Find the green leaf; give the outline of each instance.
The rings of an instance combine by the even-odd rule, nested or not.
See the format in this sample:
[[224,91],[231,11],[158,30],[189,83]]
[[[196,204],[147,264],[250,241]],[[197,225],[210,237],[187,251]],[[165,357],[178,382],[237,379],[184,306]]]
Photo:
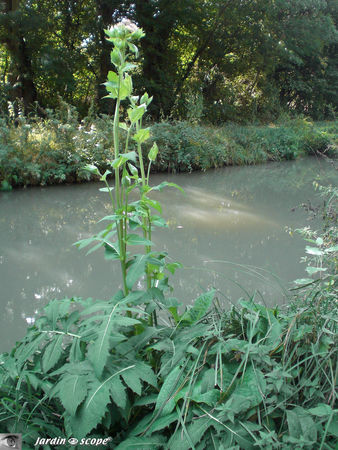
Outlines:
[[151,241],[140,236],[136,234],[128,234],[126,240],[126,244],[131,245],[143,245],[150,246],[155,245]]
[[125,123],[121,122],[119,124],[119,128],[124,129],[122,130],[128,131],[129,128],[128,127]]
[[95,237],[92,237],[84,239],[78,241],[73,244],[75,246],[80,250],[85,247],[96,241],[96,239]]
[[125,72],[132,70],[136,67],[136,65],[131,63],[127,63],[123,66],[122,71]]
[[183,193],[184,193],[184,191],[181,187],[174,183],[165,181],[161,183],[160,184],[153,187],[150,190],[160,191],[164,189],[166,187],[173,187],[179,190]]
[[138,49],[136,45],[132,43],[128,42],[128,46],[130,50],[134,53],[135,53],[136,57],[138,54]]
[[[100,181],[106,181],[107,176],[112,173],[111,171],[107,170],[106,170],[104,174],[101,176]],[[111,190],[113,189],[112,187]],[[101,188],[100,190],[102,190]]]
[[195,301],[192,308],[183,314],[181,320],[191,323],[195,323],[199,321],[208,311],[212,304],[215,293],[215,290],[212,290],[198,297]]
[[[120,377],[115,377],[110,380],[109,385],[109,389],[113,400],[115,404],[119,407],[123,409],[126,407],[127,401],[126,389],[122,382],[121,383]],[[127,373],[130,369],[129,369],[122,373]]]
[[80,375],[66,373],[59,382],[56,387],[57,394],[60,399],[62,404],[66,410],[71,416],[75,415],[77,408],[82,402],[85,398],[87,394],[87,380],[88,378],[86,374],[82,376]]
[[55,329],[57,325],[57,322],[60,317],[64,317],[68,312],[71,305],[71,299],[67,299],[57,300],[53,300],[47,304],[44,308],[45,313],[47,318],[50,322],[53,329]]
[[133,87],[132,84],[132,80],[131,76],[127,75],[126,75],[124,79],[122,81],[119,94],[120,100],[123,100],[131,95]]
[[109,71],[108,74],[107,78],[109,82],[110,82],[115,86],[113,87],[118,88],[119,78],[118,74],[113,71]]
[[323,403],[319,403],[318,406],[309,409],[308,412],[312,415],[320,417],[324,417],[329,416],[331,415],[333,411],[331,407],[328,405]]
[[157,201],[153,199],[150,199],[146,197],[143,201],[145,202],[147,206],[149,206],[153,208],[161,213],[162,213],[162,208],[160,202]]
[[98,169],[95,165],[87,164],[87,165],[83,167],[83,169],[95,175],[100,175],[100,173]]
[[312,275],[318,272],[322,272],[327,270],[327,268],[323,268],[311,266],[306,267],[306,272],[310,275]]
[[34,340],[27,342],[23,341],[20,345],[15,352],[15,357],[19,366],[26,364],[28,359],[32,357],[37,350],[38,350],[40,346],[42,341],[46,338],[45,334],[40,333]]
[[301,278],[303,279],[298,279],[294,280],[294,283],[299,285],[303,285],[310,284],[314,282],[314,280],[309,278]]
[[101,376],[109,355],[109,350],[110,348],[109,341],[114,323],[115,307],[110,313],[105,316],[101,323],[97,332],[97,337],[94,342],[94,343],[90,345],[89,350],[87,355],[93,366],[97,377],[100,378]]
[[91,431],[95,427],[100,423],[107,410],[107,406],[110,402],[110,396],[109,383],[113,377],[118,374],[114,374],[103,382],[96,380],[92,383],[85,401],[80,407],[74,417],[71,417],[70,422],[73,434],[80,438],[87,436]]
[[144,114],[146,110],[146,107],[143,105],[141,105],[133,109],[129,108],[127,112],[128,112],[128,116],[132,124],[137,122]]
[[145,363],[140,361],[138,361],[135,365],[138,375],[142,380],[153,386],[157,389],[157,378],[153,371],[151,367]]
[[110,54],[111,58],[111,62],[117,67],[121,64],[122,60],[122,56],[120,51],[116,48],[114,48],[114,49]]
[[109,187],[105,187],[103,188],[99,188],[99,191],[104,192],[110,192],[114,190],[114,187],[111,187],[107,188]]
[[166,442],[166,438],[163,436],[157,435],[159,436],[137,437],[131,437],[127,439],[118,445],[114,450],[154,450],[159,448],[163,448],[163,446]]
[[158,153],[158,147],[156,143],[156,141],[151,148],[148,154],[148,159],[151,161],[155,161]]
[[132,288],[136,281],[137,281],[145,274],[145,270],[148,257],[148,255],[135,255],[134,259],[128,269],[126,280],[127,285],[128,289],[132,289]]
[[168,225],[166,221],[161,217],[157,215],[153,215],[152,217],[151,215],[151,224],[158,227],[168,227]]
[[177,413],[176,411],[166,416],[162,416],[155,420],[151,425],[147,431],[147,435],[150,434],[154,433],[156,431],[162,430],[167,427],[172,423],[179,420],[179,418]]
[[294,409],[286,411],[287,419],[289,430],[290,436],[297,439],[304,438],[309,441],[315,443],[317,440],[317,429],[313,420],[308,412],[304,409],[300,407],[295,407]]
[[306,253],[310,254],[311,255],[320,256],[324,255],[324,252],[320,249],[316,247],[314,247],[306,246],[305,249]]
[[50,343],[44,348],[44,352],[42,358],[42,365],[44,372],[48,372],[50,369],[54,367],[57,362],[58,362],[62,354],[62,347],[63,335],[56,335]]
[[112,166],[114,169],[118,168],[128,161],[131,161],[136,162],[137,156],[135,151],[131,151],[131,152],[120,154],[119,157],[114,160],[113,159]]
[[128,163],[128,167],[130,171],[130,173],[134,176],[138,177],[138,169],[134,166],[132,164]]
[[140,396],[141,396],[142,390],[142,385],[140,379],[140,378],[135,370],[128,370],[130,371],[126,371],[121,375],[124,381],[129,388],[134,392]]
[[105,252],[104,256],[106,260],[115,260],[120,259],[120,253],[119,246],[118,242],[110,243],[112,242],[105,242],[104,246],[105,248]]
[[140,100],[140,104],[146,104],[148,106],[151,102],[153,98],[154,97],[149,97],[148,93],[144,93],[146,94],[143,94]]
[[155,411],[161,411],[161,415],[166,415],[170,414],[175,407],[174,395],[177,388],[182,377],[182,369],[177,365],[166,377],[159,393],[158,396],[155,407]]
[[150,136],[150,128],[146,128],[144,129],[140,129],[133,137],[133,141],[134,139],[137,143],[141,144],[147,140]]

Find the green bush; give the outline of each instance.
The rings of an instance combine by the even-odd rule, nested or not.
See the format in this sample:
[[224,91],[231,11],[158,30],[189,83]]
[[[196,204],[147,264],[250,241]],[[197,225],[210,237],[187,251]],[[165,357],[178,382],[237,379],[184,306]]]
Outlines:
[[[152,167],[154,171],[187,172],[198,170],[205,170],[230,165],[256,164],[265,162],[293,159],[303,154],[323,154],[327,156],[334,156],[337,148],[337,122],[315,124],[299,119],[263,126],[229,124],[222,127],[214,127],[183,122],[161,122],[151,126],[152,137],[145,149],[146,153],[155,141],[159,144],[159,156],[157,161]],[[81,168],[87,164],[95,164],[102,170],[106,170],[112,157],[111,145],[113,133],[112,119],[108,116],[96,117],[92,115],[78,123],[76,110],[65,103],[61,103],[60,109],[54,112],[47,110],[45,120],[34,116],[26,118],[22,116],[11,120],[0,118],[0,182],[3,186],[38,185],[82,181],[88,179],[88,175]]]

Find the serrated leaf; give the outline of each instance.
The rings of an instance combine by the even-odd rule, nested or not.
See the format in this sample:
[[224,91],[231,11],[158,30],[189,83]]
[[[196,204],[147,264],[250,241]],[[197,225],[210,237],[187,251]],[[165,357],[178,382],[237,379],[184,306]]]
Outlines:
[[[109,385],[109,389],[113,400],[116,405],[121,408],[124,409],[126,405],[127,401],[126,389],[119,377],[115,377],[110,380]],[[122,373],[128,373],[130,369]]]
[[140,378],[135,370],[130,370],[125,372],[121,375],[124,381],[129,388],[134,392],[140,396],[142,392],[142,385],[140,379]]
[[110,401],[110,393],[108,383],[115,374],[103,382],[96,380],[92,383],[85,401],[78,410],[75,416],[71,417],[70,422],[73,434],[77,436],[78,438],[87,436],[91,431],[95,427],[100,423],[107,410],[107,406]]
[[62,404],[66,410],[71,416],[75,415],[77,408],[82,402],[85,398],[87,394],[87,375],[66,374],[66,375],[62,377],[56,387],[57,394],[60,399]]
[[149,366],[143,362],[139,361],[135,364],[135,365],[138,375],[142,380],[155,387],[157,387],[157,378],[150,366]]
[[158,227],[168,227],[168,225],[166,221],[162,217],[155,215],[153,216],[151,216],[151,224]]
[[62,354],[62,347],[63,335],[56,335],[50,343],[44,348],[44,352],[42,358],[42,365],[44,372],[48,372],[50,369],[54,367],[57,362],[58,362]]
[[60,317],[64,317],[68,312],[71,304],[71,300],[66,298],[67,299],[57,300],[53,300],[47,304],[44,308],[44,309],[46,316],[51,323],[52,328],[55,329],[57,321]]
[[97,337],[94,342],[94,343],[90,345],[87,355],[93,366],[97,377],[100,378],[106,363],[109,353],[109,340],[112,330],[114,323],[115,307],[102,321],[97,331]]
[[[24,340],[23,342],[18,348],[15,352],[15,358],[17,361],[17,365],[21,366],[26,363],[28,359],[32,357],[32,356],[39,348],[41,343],[45,338],[46,336],[42,334],[39,334],[35,339],[27,343]],[[14,362],[10,358],[8,361]],[[12,369],[16,368],[15,369],[15,373],[17,369],[18,368],[14,367]]]

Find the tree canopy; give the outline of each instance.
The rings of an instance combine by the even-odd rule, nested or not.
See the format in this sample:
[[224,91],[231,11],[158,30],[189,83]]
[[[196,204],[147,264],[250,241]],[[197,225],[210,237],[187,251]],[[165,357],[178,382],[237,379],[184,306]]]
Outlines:
[[140,92],[149,91],[154,97],[151,113],[154,120],[164,117],[181,118],[204,118],[214,124],[229,120],[271,119],[286,110],[309,115],[316,119],[332,117],[337,107],[338,99],[337,25],[338,5],[335,0],[96,0],[0,0],[0,98],[2,109],[6,109],[7,102],[20,98],[27,112],[37,101],[41,109],[57,107],[60,98],[76,106],[83,116],[91,105],[100,113],[110,113],[110,103],[101,99],[104,94],[103,84],[110,68],[109,57],[111,46],[105,39],[103,31],[126,16],[144,29],[146,36],[141,43],[141,50],[135,82]]

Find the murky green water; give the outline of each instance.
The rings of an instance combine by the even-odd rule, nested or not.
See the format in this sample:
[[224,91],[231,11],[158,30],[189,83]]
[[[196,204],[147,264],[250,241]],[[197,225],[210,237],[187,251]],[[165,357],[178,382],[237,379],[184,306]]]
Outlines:
[[[178,175],[154,175],[151,181],[156,184],[165,179],[178,183],[185,189],[186,195],[172,189],[159,194],[170,229],[158,230],[153,239],[159,249],[165,249],[174,260],[180,261],[186,266],[174,277],[175,295],[187,304],[200,293],[211,287],[218,289],[220,300],[236,302],[239,297],[255,291],[270,304],[286,302],[285,290],[291,280],[304,275],[304,267],[299,263],[305,244],[298,235],[291,236],[285,231],[286,227],[297,228],[309,225],[308,214],[300,204],[310,202],[312,207],[321,204],[311,184],[315,178],[325,184],[336,175],[334,169],[324,161],[308,159],[289,163],[276,163],[260,166],[227,168],[208,172]],[[106,195],[98,191],[99,184],[78,185],[23,189],[0,194],[0,280],[1,286],[0,351],[9,349],[17,339],[24,335],[27,324],[33,322],[38,310],[51,299],[72,296],[108,298],[120,287],[119,264],[104,260],[100,251],[86,257],[84,251],[78,250],[71,244],[103,228],[96,224],[99,219],[110,212]]]

